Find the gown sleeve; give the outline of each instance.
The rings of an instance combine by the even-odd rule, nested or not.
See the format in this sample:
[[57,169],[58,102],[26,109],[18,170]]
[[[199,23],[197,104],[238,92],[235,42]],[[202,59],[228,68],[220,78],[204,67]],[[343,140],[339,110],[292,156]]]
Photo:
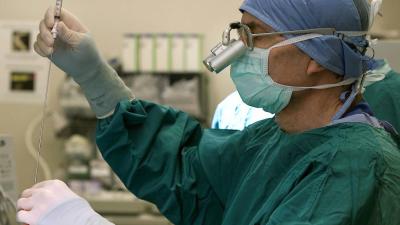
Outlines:
[[[218,156],[223,151],[221,147],[228,139],[237,141],[241,140],[239,132],[229,131],[223,131],[219,132],[201,128],[200,124],[185,113],[166,107],[143,101],[136,100],[131,102],[123,101],[118,105],[113,116],[98,122],[96,137],[97,144],[103,156],[128,189],[138,197],[156,204],[161,212],[172,222],[177,225],[182,224],[221,224],[224,205],[220,192],[218,195],[205,171],[205,167],[209,170],[213,170],[213,166],[219,159],[200,159],[201,151],[215,152],[215,154],[205,154],[210,157]],[[232,163],[226,162],[223,169],[217,168],[214,172],[217,177],[222,177],[231,171]],[[203,141],[211,138],[215,141]]]

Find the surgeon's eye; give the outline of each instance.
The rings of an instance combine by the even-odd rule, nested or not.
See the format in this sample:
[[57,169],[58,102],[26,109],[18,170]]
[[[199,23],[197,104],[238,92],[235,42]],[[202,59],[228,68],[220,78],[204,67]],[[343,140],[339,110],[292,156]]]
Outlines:
[[249,41],[248,37],[249,38],[246,31],[245,32],[244,28],[241,28],[237,30],[240,41],[241,39],[244,42],[246,46],[249,46],[248,39]]

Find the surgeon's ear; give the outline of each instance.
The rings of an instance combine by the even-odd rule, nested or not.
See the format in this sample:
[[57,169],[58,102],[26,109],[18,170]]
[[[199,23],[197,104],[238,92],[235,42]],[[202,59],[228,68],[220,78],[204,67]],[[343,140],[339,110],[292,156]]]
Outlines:
[[320,65],[320,64],[315,61],[316,60],[311,59],[309,62],[307,69],[307,75],[310,75],[317,74],[324,71],[325,70],[326,70],[325,68]]

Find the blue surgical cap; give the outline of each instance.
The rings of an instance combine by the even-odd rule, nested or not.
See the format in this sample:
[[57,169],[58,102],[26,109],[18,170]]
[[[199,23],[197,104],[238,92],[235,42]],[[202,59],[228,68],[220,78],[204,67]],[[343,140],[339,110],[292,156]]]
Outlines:
[[[364,0],[246,0],[239,9],[249,13],[273,28],[276,31],[288,31],[309,29],[316,28],[334,28],[338,31],[367,31],[369,27],[369,4]],[[368,58],[362,53],[351,47],[348,40],[344,40],[334,35],[327,35],[294,44],[316,61],[322,66],[331,71],[344,76],[345,79],[360,77],[367,69],[366,65]],[[349,39],[354,45],[359,46],[366,43],[365,37],[354,37]]]

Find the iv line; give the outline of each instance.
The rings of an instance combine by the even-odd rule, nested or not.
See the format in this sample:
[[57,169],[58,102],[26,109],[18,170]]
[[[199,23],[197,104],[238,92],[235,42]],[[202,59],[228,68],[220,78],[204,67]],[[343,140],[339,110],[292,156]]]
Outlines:
[[44,126],[46,115],[45,116],[46,113],[48,97],[48,93],[49,85],[50,75],[52,64],[52,55],[51,53],[49,67],[47,75],[47,80],[45,94],[43,105],[43,110],[42,114],[43,114],[41,121],[39,139],[39,144],[36,159],[36,166],[34,176],[34,184],[38,183],[37,182],[38,171],[39,165],[39,161],[41,156],[42,142],[43,140]]
[[[39,137],[39,144],[37,152],[36,161],[36,167],[34,175],[34,184],[38,183],[37,182],[39,163],[41,155],[42,144],[43,140],[44,126],[46,115],[47,104],[48,98],[48,94],[50,75],[52,65],[54,48],[53,47],[53,51],[50,55],[49,61],[49,67],[47,75],[47,81],[44,100],[43,107],[43,116],[41,122],[40,132]],[[57,37],[57,26],[61,19],[61,11],[63,0],[56,0],[55,13],[54,18],[55,20],[54,25],[51,31],[54,41]]]

